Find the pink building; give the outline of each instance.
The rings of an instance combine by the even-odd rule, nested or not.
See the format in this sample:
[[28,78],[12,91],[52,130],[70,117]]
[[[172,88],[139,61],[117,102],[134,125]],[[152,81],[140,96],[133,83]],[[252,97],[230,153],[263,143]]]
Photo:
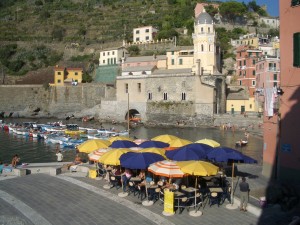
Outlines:
[[300,106],[299,102],[300,98],[300,24],[294,21],[300,21],[300,1],[296,0],[280,0],[280,42],[281,50],[280,59],[281,57],[280,67],[281,73],[280,86],[283,92],[278,101],[279,109],[278,113],[276,113],[276,108],[273,116],[264,116],[264,137],[263,160],[263,175],[269,176],[281,181],[287,181],[291,184],[300,184],[300,178],[299,174],[300,170],[300,150],[299,152],[300,140],[299,136],[300,130],[300,121],[299,117],[300,113]]
[[249,95],[250,97],[254,97],[255,93],[256,83],[256,63],[259,57],[261,56],[262,52],[261,50],[255,49],[253,47],[249,46],[242,45],[237,48],[236,59],[236,73],[238,77],[237,80],[239,85],[247,87],[249,91]]
[[280,59],[276,56],[270,56],[266,55],[259,58],[256,64],[256,86],[255,99],[258,104],[258,108],[260,112],[262,112],[264,107],[265,98],[264,93],[265,88],[278,87],[280,86]]

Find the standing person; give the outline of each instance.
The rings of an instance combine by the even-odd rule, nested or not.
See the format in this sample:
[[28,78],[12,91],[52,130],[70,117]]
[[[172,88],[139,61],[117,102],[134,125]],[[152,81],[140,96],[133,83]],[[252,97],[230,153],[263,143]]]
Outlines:
[[240,201],[241,199],[240,211],[244,211],[247,212],[247,205],[249,198],[249,194],[250,188],[249,190],[249,185],[246,181],[246,178],[244,177],[242,177],[242,180],[239,185],[240,189]]
[[57,158],[57,162],[62,162],[63,160],[63,155],[60,150],[56,153]]

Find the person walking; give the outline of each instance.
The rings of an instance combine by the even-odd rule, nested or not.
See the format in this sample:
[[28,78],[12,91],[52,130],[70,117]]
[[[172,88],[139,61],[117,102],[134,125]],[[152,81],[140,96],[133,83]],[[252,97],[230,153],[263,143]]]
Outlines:
[[242,180],[239,185],[240,189],[240,199],[241,203],[240,206],[240,211],[244,211],[247,212],[247,206],[249,198],[249,194],[250,188],[249,190],[249,185],[246,181],[246,178],[244,177],[242,177]]
[[58,151],[56,154],[57,158],[57,162],[62,162],[63,160],[63,153],[62,155],[61,151]]

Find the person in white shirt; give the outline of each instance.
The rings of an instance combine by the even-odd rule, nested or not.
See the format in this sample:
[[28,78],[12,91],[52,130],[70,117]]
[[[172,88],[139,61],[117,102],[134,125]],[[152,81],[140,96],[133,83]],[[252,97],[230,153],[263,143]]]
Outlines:
[[63,153],[62,155],[61,151],[58,151],[56,154],[57,158],[57,162],[62,162],[63,160]]

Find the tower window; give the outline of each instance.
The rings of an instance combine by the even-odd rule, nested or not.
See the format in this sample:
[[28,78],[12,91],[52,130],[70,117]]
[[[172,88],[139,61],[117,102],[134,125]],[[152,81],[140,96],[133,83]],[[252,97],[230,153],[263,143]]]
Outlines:
[[168,100],[168,94],[167,93],[163,93],[163,100]]

